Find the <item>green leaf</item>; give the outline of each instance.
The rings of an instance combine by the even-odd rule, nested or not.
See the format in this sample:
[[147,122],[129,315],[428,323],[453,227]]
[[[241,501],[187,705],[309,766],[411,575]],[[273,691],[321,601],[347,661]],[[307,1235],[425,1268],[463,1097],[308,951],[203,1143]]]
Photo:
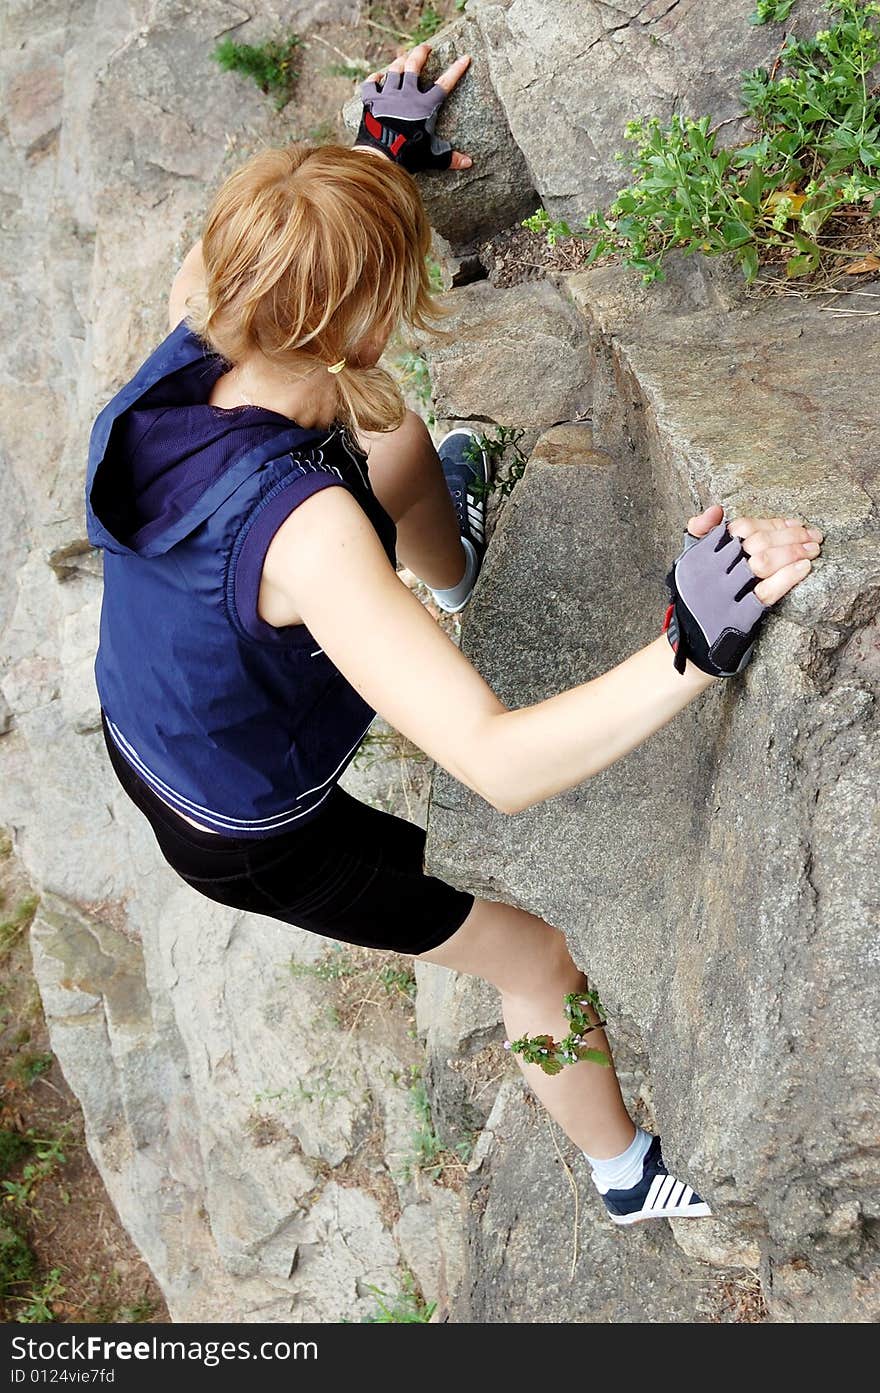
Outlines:
[[812,240],[801,232],[795,231],[792,235],[792,240],[800,252],[807,253],[814,256],[817,260],[821,255],[821,249],[816,242]]
[[764,188],[764,176],[763,171],[759,165],[753,164],[748,176],[740,191],[740,198],[754,209],[758,209]]
[[739,254],[739,263],[742,268],[747,282],[751,283],[756,279],[758,271],[758,256],[757,247],[753,244],[749,244],[740,249]]
[[823,187],[819,189],[804,202],[801,209],[800,220],[801,226],[808,235],[813,236],[818,233],[834,209],[840,202],[840,196],[835,190]]
[[794,278],[808,273],[815,269],[817,262],[817,258],[808,254],[802,254],[788,259],[786,266],[786,276],[789,278]]
[[752,234],[750,228],[740,221],[735,219],[724,220],[721,230],[725,249],[731,250],[752,240]]
[[604,1066],[610,1066],[611,1060],[608,1054],[601,1050],[584,1047],[578,1047],[577,1053],[580,1060],[595,1063]]
[[827,175],[841,172],[847,169],[854,163],[856,152],[853,148],[838,148],[831,154],[824,167],[824,174]]
[[549,1075],[556,1075],[560,1073],[563,1067],[562,1063],[553,1058],[547,1058],[540,1061],[540,1066],[545,1073]]
[[740,217],[747,227],[751,228],[755,220],[756,214],[756,208],[742,198],[737,196],[734,202]]

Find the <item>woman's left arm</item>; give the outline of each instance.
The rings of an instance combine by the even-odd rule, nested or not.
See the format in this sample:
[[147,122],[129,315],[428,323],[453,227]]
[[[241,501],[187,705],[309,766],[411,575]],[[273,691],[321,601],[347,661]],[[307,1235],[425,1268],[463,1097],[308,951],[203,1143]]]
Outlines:
[[191,295],[203,289],[205,285],[205,271],[202,253],[202,242],[200,238],[186,256],[175,277],[169,296],[168,306],[169,318],[169,332],[173,331],[185,316],[187,309],[187,301]]

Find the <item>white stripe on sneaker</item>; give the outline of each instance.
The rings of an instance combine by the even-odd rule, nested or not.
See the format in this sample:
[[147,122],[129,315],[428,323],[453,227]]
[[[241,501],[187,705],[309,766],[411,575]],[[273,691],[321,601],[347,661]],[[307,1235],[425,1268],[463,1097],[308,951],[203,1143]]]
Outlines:
[[667,1202],[670,1194],[676,1183],[675,1179],[671,1174],[664,1177],[663,1184],[657,1196],[653,1209],[659,1212],[665,1210],[668,1206]]
[[680,1202],[685,1186],[685,1182],[677,1182],[668,1198],[668,1207],[673,1208],[677,1207]]
[[658,1193],[666,1177],[665,1175],[656,1175],[652,1181],[651,1186],[644,1202],[643,1209],[648,1210],[652,1209]]

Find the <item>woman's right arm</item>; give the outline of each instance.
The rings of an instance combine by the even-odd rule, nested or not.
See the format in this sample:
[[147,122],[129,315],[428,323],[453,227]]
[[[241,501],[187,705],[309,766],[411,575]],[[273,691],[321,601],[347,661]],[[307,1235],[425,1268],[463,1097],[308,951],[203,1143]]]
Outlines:
[[[373,709],[445,769],[503,813],[515,813],[577,785],[628,753],[664,725],[716,680],[688,662],[684,674],[674,671],[671,647],[663,635],[603,675],[531,706],[509,710],[394,571],[368,517],[345,488],[324,488],[296,508],[277,531],[266,554],[264,578],[284,594],[331,660]],[[759,587],[759,599],[771,604],[807,573],[779,557],[780,564]]]

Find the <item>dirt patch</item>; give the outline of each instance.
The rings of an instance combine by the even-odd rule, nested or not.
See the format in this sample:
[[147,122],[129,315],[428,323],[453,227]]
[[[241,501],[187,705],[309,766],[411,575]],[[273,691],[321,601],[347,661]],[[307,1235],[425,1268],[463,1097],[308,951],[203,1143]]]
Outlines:
[[762,1287],[757,1273],[747,1271],[726,1277],[720,1283],[717,1294],[717,1305],[710,1317],[710,1323],[765,1323],[768,1315]]
[[577,238],[562,239],[551,247],[545,234],[531,231],[521,226],[515,226],[502,230],[480,246],[478,257],[491,283],[500,288],[505,288],[554,273],[572,273],[584,268],[590,249],[588,242]]

